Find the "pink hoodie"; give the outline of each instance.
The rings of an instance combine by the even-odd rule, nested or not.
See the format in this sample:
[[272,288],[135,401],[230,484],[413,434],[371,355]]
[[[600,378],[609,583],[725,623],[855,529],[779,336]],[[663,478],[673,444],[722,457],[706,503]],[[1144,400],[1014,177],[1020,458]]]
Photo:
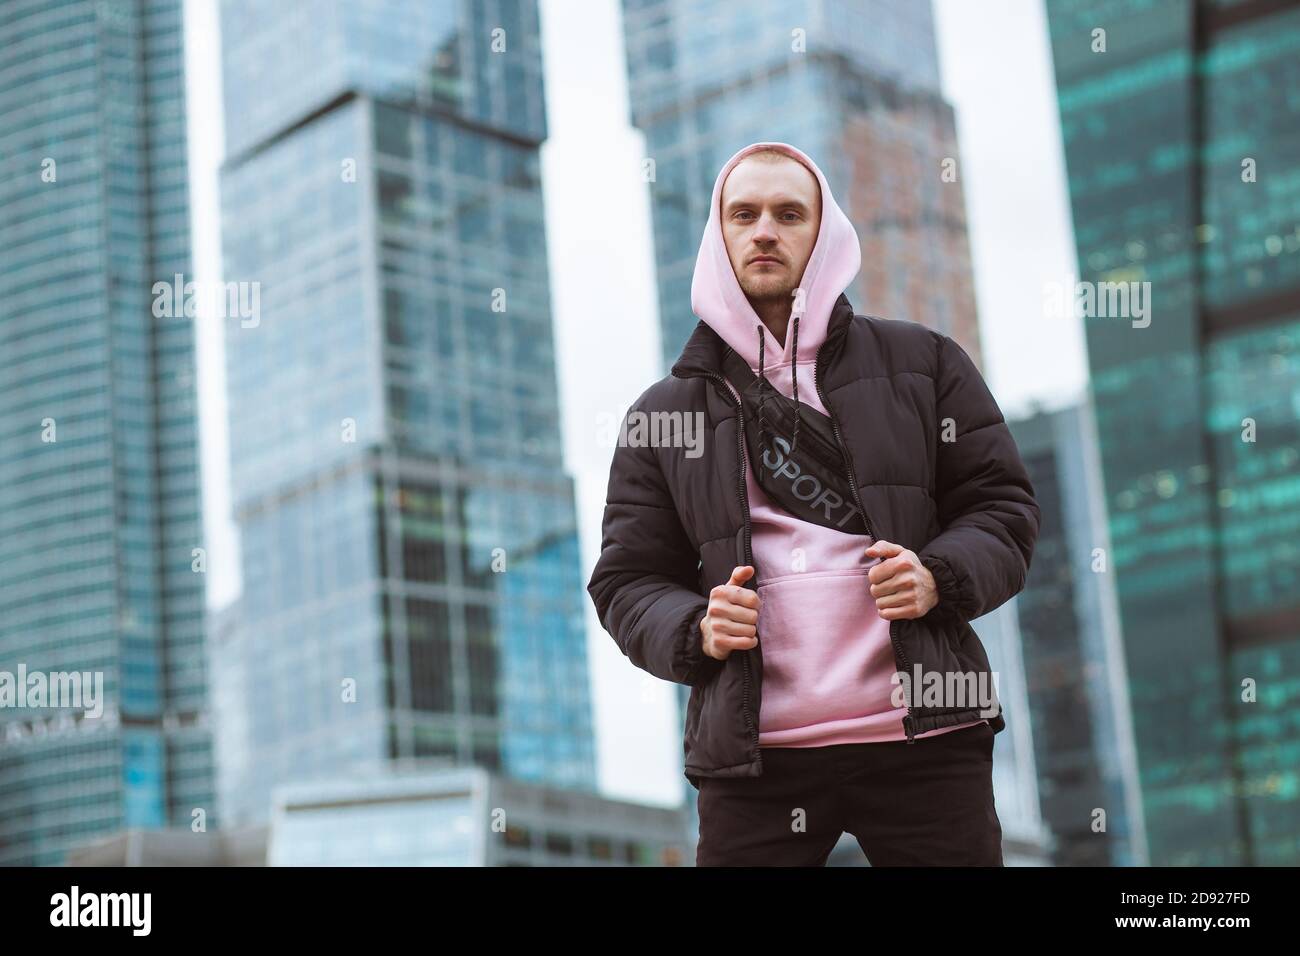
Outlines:
[[[759,629],[763,661],[759,746],[807,747],[907,739],[902,722],[906,709],[892,705],[894,662],[888,621],[881,619],[869,591],[868,569],[879,560],[864,555],[873,538],[804,522],[775,505],[755,481],[747,459],[745,476],[751,512],[752,547],[760,599]],[[785,143],[759,142],[732,155],[715,180],[709,218],[700,247],[691,290],[692,310],[759,373],[758,318],[737,280],[722,237],[719,203],[725,179],[740,159],[757,149],[774,148],[792,155],[814,174],[821,188],[822,216],[817,241],[800,284],[805,293],[805,309],[798,322],[798,357],[791,355],[793,319],[784,346],[764,327],[764,375],[783,394],[793,399],[792,366],[798,361],[799,402],[828,415],[814,388],[815,355],[825,339],[832,307],[858,273],[861,262],[860,244],[853,226],[836,203],[823,173],[805,153]],[[978,720],[917,734],[924,738],[982,722]]]

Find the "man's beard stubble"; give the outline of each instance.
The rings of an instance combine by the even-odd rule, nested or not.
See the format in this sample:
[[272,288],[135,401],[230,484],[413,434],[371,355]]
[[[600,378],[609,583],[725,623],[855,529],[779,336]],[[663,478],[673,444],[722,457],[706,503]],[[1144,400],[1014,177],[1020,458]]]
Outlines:
[[786,280],[769,280],[761,279],[757,281],[748,280],[740,282],[742,290],[753,305],[770,305],[778,303],[790,304],[797,285],[790,285]]

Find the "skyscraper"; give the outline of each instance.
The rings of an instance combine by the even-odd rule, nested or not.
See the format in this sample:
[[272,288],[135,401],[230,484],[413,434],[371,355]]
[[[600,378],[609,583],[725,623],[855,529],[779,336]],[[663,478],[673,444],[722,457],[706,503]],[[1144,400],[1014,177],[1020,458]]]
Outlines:
[[1126,672],[1113,575],[1104,559],[1107,549],[1106,517],[1092,408],[1083,403],[1009,422],[1042,512],[1041,526],[1025,587],[1015,601],[1033,734],[1034,758],[1044,820],[1054,835],[1052,860],[1058,866],[1132,866],[1146,863],[1145,841]]
[[1295,409],[1300,380],[1300,5],[1266,0],[1048,0],[1047,7],[1078,254],[1077,304],[1084,316],[1111,540],[1110,567],[1118,593],[1151,864],[1294,864],[1300,856],[1300,729],[1293,718],[1300,699],[1300,432]]
[[[182,305],[190,252],[181,0],[120,3],[11,0],[0,7],[0,90],[0,322],[0,671],[101,674],[105,700],[101,717],[59,708],[0,708],[0,865],[58,864],[69,846],[124,827],[213,825],[211,747],[205,726],[204,600],[195,371],[192,319]],[[180,274],[182,289],[160,297],[155,284],[170,288]]]
[[391,0],[359,4],[320,0],[290,4],[222,0],[227,158],[223,172],[223,239],[227,279],[260,283],[261,322],[227,325],[233,506],[241,540],[243,593],[219,660],[221,805],[238,821],[265,818],[273,784],[425,760],[481,765],[510,777],[554,786],[593,789],[595,772],[572,481],[563,471],[538,150],[546,135],[536,3]]

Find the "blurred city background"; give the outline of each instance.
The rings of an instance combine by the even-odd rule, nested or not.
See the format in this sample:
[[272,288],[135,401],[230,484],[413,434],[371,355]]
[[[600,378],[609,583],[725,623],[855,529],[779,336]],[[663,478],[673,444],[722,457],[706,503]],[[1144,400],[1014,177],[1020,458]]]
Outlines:
[[[0,865],[693,865],[697,822],[680,752],[686,688],[657,681],[630,665],[598,623],[587,595],[618,419],[675,358],[691,329],[690,280],[716,171],[741,146],[764,139],[796,144],[819,163],[862,240],[863,269],[848,294],[858,312],[925,324],[955,338],[976,358],[1010,422],[1042,507],[1043,525],[1025,591],[975,624],[998,674],[1008,727],[995,738],[995,788],[1008,865],[1296,865],[1300,856],[1300,0],[27,0],[0,0]],[[20,674],[102,674],[102,714],[31,696]],[[831,864],[867,865],[847,834]]]

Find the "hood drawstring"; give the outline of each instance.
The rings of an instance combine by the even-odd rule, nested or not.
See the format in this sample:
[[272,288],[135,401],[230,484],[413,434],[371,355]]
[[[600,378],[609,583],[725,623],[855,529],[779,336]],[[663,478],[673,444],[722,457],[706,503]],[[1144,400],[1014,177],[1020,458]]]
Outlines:
[[799,433],[800,415],[800,405],[797,381],[798,351],[797,352],[798,340],[799,317],[797,314],[793,320],[792,343],[792,381],[796,416],[794,425],[792,442],[790,454],[793,456],[797,450],[797,445]]
[[[800,420],[800,404],[797,380],[798,354],[797,350],[799,318],[797,314],[793,319],[792,340],[792,353],[794,357],[791,370],[795,409],[795,420],[791,445],[789,454],[793,456],[797,449]],[[760,323],[757,328],[759,351],[759,365],[758,374],[761,381],[767,384],[764,370],[765,356],[765,343],[764,326]],[[768,429],[764,408],[766,391],[760,387],[759,412],[760,433],[763,437],[764,449],[770,444],[767,440]]]
[[758,374],[761,384],[759,390],[759,428],[764,454],[771,443],[767,440],[768,431],[764,408],[766,390],[763,386],[766,382],[764,370],[764,347],[765,343],[764,328],[761,322],[757,327],[759,351],[759,363]]

